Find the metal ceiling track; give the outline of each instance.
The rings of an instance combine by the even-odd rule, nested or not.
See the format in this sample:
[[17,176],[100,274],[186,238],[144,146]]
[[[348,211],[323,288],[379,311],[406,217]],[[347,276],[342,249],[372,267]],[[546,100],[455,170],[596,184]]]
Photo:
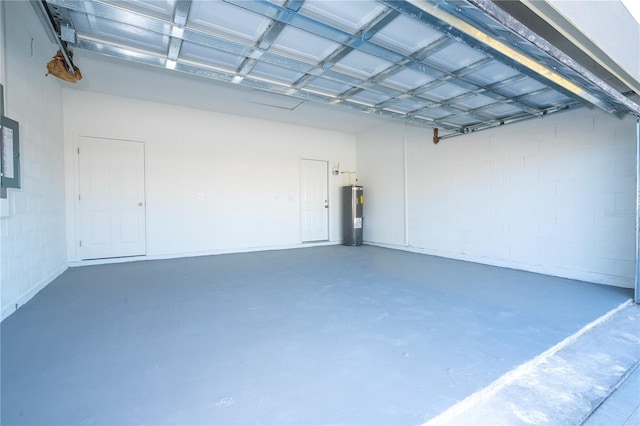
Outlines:
[[71,54],[67,48],[67,43],[61,39],[60,23],[56,21],[56,20],[50,11],[45,0],[38,0],[32,2],[33,5],[51,37],[57,44],[64,59],[67,70],[71,75],[75,75],[75,70]]
[[575,91],[576,95],[608,112],[621,116],[630,113],[640,118],[640,106],[629,99],[551,44],[536,34],[492,2],[488,0],[467,0],[473,5],[531,43],[531,44],[547,54],[551,59],[543,61],[555,71],[558,65],[550,61],[554,60],[565,66],[561,76],[550,75],[549,78],[555,81],[567,90],[574,90],[570,81],[567,83],[565,76],[584,80],[584,84],[589,91],[585,93],[584,89]]
[[[77,36],[73,47],[101,54],[309,101],[335,105],[399,120],[420,126],[440,129],[439,140],[584,106],[594,106],[618,116],[630,113],[640,117],[640,107],[582,67],[488,0],[372,0],[332,2],[313,0],[167,0],[155,2],[129,2],[117,0],[48,0],[33,2],[59,21],[57,28],[71,28]],[[63,46],[58,32],[55,38]]]

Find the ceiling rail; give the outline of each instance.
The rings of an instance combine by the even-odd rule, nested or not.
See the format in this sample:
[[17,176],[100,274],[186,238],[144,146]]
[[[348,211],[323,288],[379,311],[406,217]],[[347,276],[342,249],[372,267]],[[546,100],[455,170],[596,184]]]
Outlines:
[[512,16],[499,7],[493,2],[489,0],[465,0],[514,32],[518,34],[543,51],[552,58],[560,62],[578,74],[587,81],[595,85],[613,99],[627,108],[630,113],[640,118],[640,106],[616,90],[604,81],[595,75],[547,41],[532,31]]
[[51,14],[45,0],[33,0],[31,3],[43,22],[50,36],[57,44],[66,64],[67,71],[73,75],[75,75],[75,70],[71,55],[66,44],[61,38],[60,34],[56,27],[55,19]]

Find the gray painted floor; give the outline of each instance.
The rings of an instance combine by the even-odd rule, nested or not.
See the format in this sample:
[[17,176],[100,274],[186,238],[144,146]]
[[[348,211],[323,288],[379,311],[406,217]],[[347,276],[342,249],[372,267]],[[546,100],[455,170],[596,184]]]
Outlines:
[[[504,375],[498,380],[427,422],[426,426],[545,424],[543,425],[580,425],[605,400],[640,362],[640,308],[629,301],[585,327],[580,331],[531,360]],[[627,417],[633,409],[634,405],[627,406]],[[625,420],[618,423],[609,421],[608,425],[624,424]],[[637,392],[634,398],[640,397]]]
[[314,248],[81,267],[70,269],[1,324],[1,417],[4,424],[421,424],[571,335],[631,297],[631,290],[585,283],[524,272],[367,246],[355,247],[330,246]]

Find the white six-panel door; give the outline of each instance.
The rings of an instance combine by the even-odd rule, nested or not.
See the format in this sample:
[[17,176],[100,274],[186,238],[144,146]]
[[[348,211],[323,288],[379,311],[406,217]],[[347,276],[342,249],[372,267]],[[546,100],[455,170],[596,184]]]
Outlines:
[[325,161],[302,159],[301,164],[301,242],[320,241],[328,241],[328,163]]
[[79,215],[79,236],[78,247],[81,260],[145,255],[146,251],[145,218],[144,144],[139,142],[88,137],[79,137],[79,193],[78,197]]

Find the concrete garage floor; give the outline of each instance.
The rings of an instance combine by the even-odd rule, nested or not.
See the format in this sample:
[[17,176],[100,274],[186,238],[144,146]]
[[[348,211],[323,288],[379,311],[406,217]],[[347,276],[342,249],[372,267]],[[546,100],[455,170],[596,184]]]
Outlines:
[[614,391],[592,415],[588,418],[584,424],[586,426],[609,426],[613,425],[626,426],[635,426],[640,425],[640,368],[636,367],[633,373],[627,379],[622,382],[620,387]]
[[2,323],[1,370],[2,424],[377,424],[416,425],[428,421],[470,395],[483,389],[516,367],[531,360],[631,298],[631,290],[374,247],[326,247],[90,266],[70,269]]

